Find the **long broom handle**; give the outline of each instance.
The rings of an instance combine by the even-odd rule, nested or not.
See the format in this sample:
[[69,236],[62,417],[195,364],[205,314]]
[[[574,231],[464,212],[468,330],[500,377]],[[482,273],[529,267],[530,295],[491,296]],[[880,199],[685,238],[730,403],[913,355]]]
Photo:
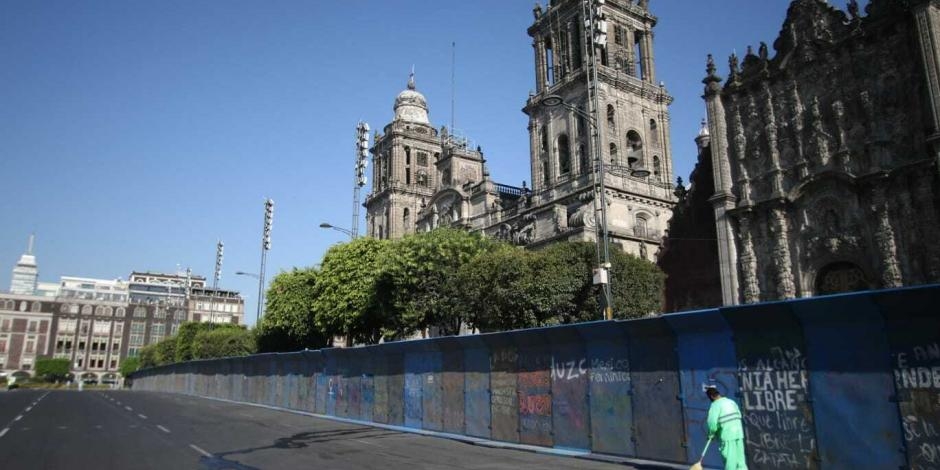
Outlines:
[[712,441],[712,437],[709,437],[704,448],[701,456],[699,462],[700,463],[704,460],[705,454],[706,454],[711,441]]

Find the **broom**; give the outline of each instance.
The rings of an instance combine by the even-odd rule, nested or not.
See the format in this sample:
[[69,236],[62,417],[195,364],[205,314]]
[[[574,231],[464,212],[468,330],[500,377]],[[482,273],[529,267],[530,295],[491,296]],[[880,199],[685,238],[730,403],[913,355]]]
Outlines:
[[707,441],[701,456],[698,462],[697,462],[690,467],[690,470],[703,470],[702,462],[712,439],[713,438],[709,437],[708,441]]

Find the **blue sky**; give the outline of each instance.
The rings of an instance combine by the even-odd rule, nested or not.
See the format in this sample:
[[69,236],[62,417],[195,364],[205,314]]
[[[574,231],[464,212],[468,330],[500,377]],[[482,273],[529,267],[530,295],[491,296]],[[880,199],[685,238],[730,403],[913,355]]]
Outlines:
[[[527,119],[520,110],[534,85],[533,52],[526,30],[532,20],[532,0],[326,0],[292,1],[270,0],[53,1],[31,2],[0,0],[0,215],[0,289],[8,289],[11,270],[34,231],[41,280],[56,281],[61,275],[124,279],[133,270],[173,272],[180,266],[211,277],[216,240],[226,242],[222,286],[243,291],[247,312],[254,312],[257,290],[254,279],[234,276],[235,270],[258,272],[263,200],[268,196],[277,202],[267,273],[318,263],[329,245],[345,240],[343,233],[319,228],[321,221],[348,228],[351,223],[354,134],[359,119],[379,130],[392,119],[392,104],[414,64],[418,90],[427,96],[434,125],[450,124],[452,42],[456,43],[456,127],[484,149],[494,179],[513,186],[529,180]],[[724,73],[727,55],[763,41],[773,44],[784,18],[789,0],[653,0],[650,7],[659,18],[654,44],[657,73],[675,99],[671,109],[675,173],[686,180],[695,160],[694,139],[704,112],[701,96],[706,53],[714,53]]]

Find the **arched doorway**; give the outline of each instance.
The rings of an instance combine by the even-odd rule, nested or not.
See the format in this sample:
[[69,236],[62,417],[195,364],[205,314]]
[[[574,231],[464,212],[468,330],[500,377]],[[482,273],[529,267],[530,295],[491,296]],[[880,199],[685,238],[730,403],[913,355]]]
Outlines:
[[825,266],[818,271],[815,282],[815,295],[823,295],[868,290],[871,286],[862,270],[856,265],[852,263],[843,261],[831,263]]

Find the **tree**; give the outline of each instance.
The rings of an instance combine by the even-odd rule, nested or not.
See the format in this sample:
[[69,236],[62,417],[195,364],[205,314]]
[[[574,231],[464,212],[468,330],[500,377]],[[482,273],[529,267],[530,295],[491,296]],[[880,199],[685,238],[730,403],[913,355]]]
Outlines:
[[170,337],[146,346],[141,349],[139,354],[140,362],[140,366],[146,368],[176,362],[178,343],[176,337]]
[[35,365],[35,372],[36,376],[47,382],[58,382],[66,379],[70,372],[70,360],[62,358],[37,358]]
[[659,267],[650,262],[618,250],[611,250],[611,278],[614,301],[614,317],[619,319],[634,318],[639,318],[663,312],[665,275]]
[[252,354],[256,351],[255,344],[255,339],[252,332],[243,327],[235,325],[221,325],[217,328],[200,330],[194,338],[192,350],[195,359],[206,359],[243,356]]
[[168,362],[183,362],[195,359],[193,350],[194,340],[197,334],[201,331],[214,329],[218,324],[213,323],[191,322],[181,324],[176,335],[167,339],[175,341],[174,357]]
[[391,309],[399,320],[397,335],[405,335],[431,327],[438,327],[443,335],[457,335],[461,325],[466,319],[458,313],[462,310],[454,302],[461,287],[455,282],[459,268],[470,262],[479,255],[493,249],[496,243],[476,233],[447,228],[439,228],[432,231],[408,236],[393,243],[394,248],[387,251],[388,257],[382,264],[383,269],[379,285],[381,298],[389,301]]
[[294,269],[290,271],[282,272],[275,276],[267,292],[265,314],[256,332],[259,352],[280,352],[322,348],[328,344],[328,339],[317,326],[314,311],[314,302],[318,294],[317,283],[318,273],[315,268]]
[[129,376],[132,373],[140,369],[141,366],[139,357],[126,357],[121,363],[119,369],[120,374],[125,377]]
[[388,309],[376,297],[376,281],[380,272],[378,261],[384,257],[383,251],[390,246],[388,241],[365,237],[331,247],[324,256],[317,279],[317,295],[313,303],[316,327],[328,337],[340,335],[348,337],[349,341],[370,344],[378,343],[390,322]]

